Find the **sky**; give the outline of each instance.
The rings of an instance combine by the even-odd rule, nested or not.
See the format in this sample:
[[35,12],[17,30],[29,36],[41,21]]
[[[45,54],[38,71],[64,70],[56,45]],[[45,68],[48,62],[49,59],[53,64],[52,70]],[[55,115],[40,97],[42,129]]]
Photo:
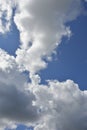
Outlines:
[[49,67],[44,70],[43,69],[41,74],[42,78],[44,81],[44,77],[53,79],[59,79],[57,80],[62,81],[68,79],[74,80],[75,82],[79,84],[80,88],[81,89],[83,90],[87,88],[87,79],[86,81],[87,73],[87,55],[87,40],[86,36],[87,32],[86,25],[87,27],[87,16],[82,16],[82,15],[77,18],[77,19],[72,22],[68,23],[68,25],[70,25],[72,32],[73,33],[70,39],[68,39],[65,37],[63,38],[61,43],[57,49],[57,55],[53,58],[55,59],[54,62],[50,62],[48,65],[48,66]]
[[0,14],[0,130],[68,130],[66,129],[75,130],[87,130],[87,79],[86,81],[87,73],[87,35],[87,0],[43,0],[19,0],[21,1],[13,0],[0,0],[0,7],[1,5]]

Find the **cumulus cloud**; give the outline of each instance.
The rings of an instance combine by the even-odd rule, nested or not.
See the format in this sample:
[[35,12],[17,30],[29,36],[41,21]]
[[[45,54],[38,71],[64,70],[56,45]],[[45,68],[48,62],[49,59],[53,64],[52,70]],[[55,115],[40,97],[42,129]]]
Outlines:
[[12,57],[5,52],[6,51],[0,50],[0,64],[1,62],[0,69],[0,129],[2,130],[7,126],[12,128],[17,125],[15,124],[21,123],[30,124],[28,123],[34,122],[39,119],[38,110],[36,106],[33,106],[33,101],[35,101],[35,96],[30,90],[26,91],[28,86],[28,85],[25,74],[21,73],[18,68],[18,67],[15,62],[13,57]]
[[20,65],[24,66],[26,70],[30,71],[32,73],[38,72],[41,69],[45,68],[47,65],[48,64],[44,61],[51,59],[50,57],[52,53],[54,53],[55,48],[59,45],[63,36],[68,36],[68,38],[71,34],[70,28],[65,26],[65,23],[71,20],[73,20],[80,14],[81,8],[81,1],[79,0],[55,0],[43,0],[45,1],[37,0],[19,0],[21,1],[16,1],[17,9],[15,14],[14,21],[20,33],[21,46],[20,47],[16,52],[17,55],[16,60]]
[[49,81],[49,82],[48,86],[40,86],[33,90],[35,94],[37,99],[36,101],[36,105],[40,106],[41,110],[39,110],[43,113],[43,117],[40,123],[40,124],[35,127],[35,130],[69,130],[86,130],[87,128],[87,91],[82,91],[78,88],[80,87],[72,81],[70,80],[68,80],[64,82],[60,82],[55,80],[56,81]]
[[21,73],[13,57],[8,54],[4,51],[0,49],[0,55],[1,53],[0,61],[2,58],[5,64],[6,62],[6,64],[3,69],[0,65],[0,129],[2,130],[7,127],[11,129],[15,128],[16,130],[17,124],[21,123],[26,125],[27,126],[31,125],[34,126],[34,130],[45,130],[43,129],[50,130],[59,130],[57,129],[64,130],[68,130],[66,129],[75,130],[86,130],[87,128],[87,91],[82,91],[78,88],[80,87],[72,81],[68,80],[64,82],[60,82],[56,80],[50,81],[51,80],[47,81],[49,83],[45,85],[39,84],[41,79],[40,79],[39,75],[30,75],[31,80],[33,81],[29,83],[27,82],[25,74]]

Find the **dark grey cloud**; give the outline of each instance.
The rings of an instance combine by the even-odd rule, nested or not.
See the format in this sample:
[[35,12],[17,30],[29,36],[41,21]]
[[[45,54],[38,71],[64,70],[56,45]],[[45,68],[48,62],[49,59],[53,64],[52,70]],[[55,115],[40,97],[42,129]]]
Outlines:
[[[37,106],[33,106],[33,101],[36,101],[35,96],[32,92],[28,90],[27,92],[26,88],[28,87],[28,84],[24,77],[23,76],[25,75],[23,75],[15,70],[11,72],[11,69],[9,73],[5,72],[1,70],[0,71],[0,121],[3,121],[6,128],[6,126],[8,126],[10,121],[14,123],[12,124],[20,123],[18,124],[22,123],[26,124],[31,123],[31,124],[37,121],[38,119],[39,121],[39,117],[40,117],[38,113],[38,109]],[[14,73],[12,72],[15,72],[16,71],[16,74],[14,78]]]

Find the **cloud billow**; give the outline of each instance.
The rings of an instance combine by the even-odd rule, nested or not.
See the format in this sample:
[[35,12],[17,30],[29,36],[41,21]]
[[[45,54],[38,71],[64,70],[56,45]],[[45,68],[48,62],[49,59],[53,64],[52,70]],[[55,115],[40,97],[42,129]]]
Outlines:
[[[63,36],[68,36],[68,38],[71,34],[71,32],[70,28],[65,26],[65,23],[71,20],[73,20],[80,14],[81,8],[81,1],[79,0],[65,0],[67,1],[61,0],[45,0],[43,1],[39,0],[35,0],[31,1],[27,0],[26,1],[20,0],[22,1],[16,3],[18,8],[14,17],[14,21],[20,33],[21,46],[19,47],[21,48],[16,51],[17,56],[16,59],[17,63],[22,64],[25,68],[26,69],[32,73],[35,73],[44,68],[48,65],[47,64],[43,59],[44,58],[49,60],[50,59],[51,61],[51,54],[54,53],[55,49],[60,43]],[[32,45],[28,44],[32,41]],[[72,7],[74,8],[72,11]]]
[[68,80],[64,82],[59,82],[55,80],[56,81],[49,81],[49,82],[48,86],[44,86],[39,88],[37,87],[36,91],[35,89],[35,94],[37,98],[36,104],[39,106],[40,105],[42,113],[44,114],[43,119],[42,121],[41,119],[41,124],[40,124],[37,126],[36,126],[35,130],[45,130],[43,129],[50,130],[68,130],[66,129],[75,130],[86,130],[87,128],[87,123],[86,125],[87,119],[87,91],[82,91],[78,88],[80,87],[72,81],[70,80]]

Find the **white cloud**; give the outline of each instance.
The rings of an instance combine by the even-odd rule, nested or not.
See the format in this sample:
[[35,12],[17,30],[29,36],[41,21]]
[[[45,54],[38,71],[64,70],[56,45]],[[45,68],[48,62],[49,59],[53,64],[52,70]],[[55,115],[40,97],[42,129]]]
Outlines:
[[35,89],[34,88],[34,92],[37,98],[36,103],[40,107],[43,114],[43,117],[39,125],[36,126],[35,130],[69,130],[86,130],[87,128],[87,91],[81,91],[78,86],[78,85],[73,82],[74,81],[68,80],[64,82],[54,81],[49,81],[49,85],[47,86],[40,86]]
[[[86,121],[87,123],[87,91],[82,91],[79,89],[77,84],[70,80],[64,82],[54,81],[49,81],[49,85],[40,85],[40,80],[41,80],[39,76],[33,74],[46,67],[48,63],[43,60],[49,57],[54,53],[55,49],[61,42],[62,36],[71,36],[71,31],[69,27],[66,27],[65,23],[69,21],[73,20],[80,14],[81,8],[81,0],[75,0],[46,0],[43,1],[39,0],[22,0],[18,1],[16,0],[10,1],[12,0],[6,0],[2,1],[0,0],[1,9],[0,10],[0,32],[3,33],[9,31],[11,23],[12,13],[12,7],[16,7],[15,15],[14,17],[14,21],[20,33],[20,39],[21,43],[20,48],[16,50],[17,57],[15,58],[11,56],[1,49],[0,50],[0,129],[2,130],[6,127],[15,128],[17,123],[22,123],[28,126],[30,123],[35,126],[35,130],[75,130],[86,130],[87,126]],[[30,73],[31,83],[27,83],[26,77],[21,71],[28,70]],[[6,21],[4,26],[3,20],[3,16],[5,21]],[[38,125],[35,125],[37,121]]]
[[17,65],[15,61],[15,58],[14,57],[9,55],[10,54],[6,54],[8,53],[4,51],[5,50],[0,49],[0,69],[4,70],[2,71],[8,70],[14,67],[14,68],[18,66]]
[[19,0],[21,1],[16,1],[17,7],[16,13],[15,14],[14,21],[20,33],[20,38],[22,45],[21,43],[20,50],[19,48],[16,52],[17,55],[16,60],[20,65],[24,66],[26,70],[30,71],[32,73],[37,72],[41,69],[45,68],[47,65],[47,64],[44,59],[45,59],[51,55],[54,51],[55,49],[60,43],[63,36],[70,36],[71,34],[70,28],[65,26],[64,24],[69,21],[74,19],[80,14],[81,8],[81,1],[79,0],[55,0],[43,0],[45,1],[37,0]]

